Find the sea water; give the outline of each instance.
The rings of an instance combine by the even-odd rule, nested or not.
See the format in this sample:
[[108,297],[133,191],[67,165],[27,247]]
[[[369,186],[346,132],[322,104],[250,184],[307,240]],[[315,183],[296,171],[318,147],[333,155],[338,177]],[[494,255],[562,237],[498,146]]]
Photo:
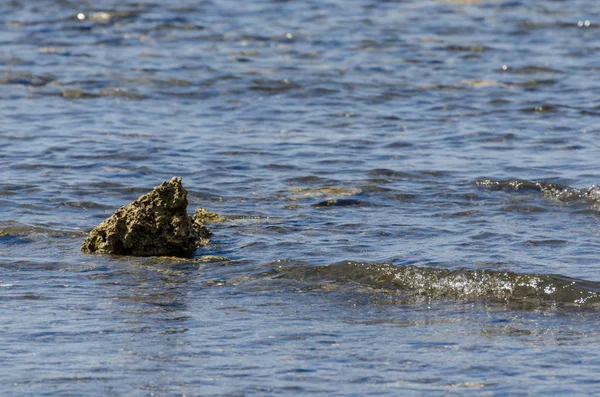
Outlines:
[[[600,190],[600,104],[599,100],[600,14],[594,1],[425,0],[231,1],[13,1],[0,3],[0,377],[4,396],[215,396],[316,395],[331,396],[596,394],[600,389]],[[191,259],[123,257],[81,254],[80,246],[87,232],[116,210],[172,176],[181,176],[189,194],[190,212],[201,206],[226,217],[211,226],[214,238]]]

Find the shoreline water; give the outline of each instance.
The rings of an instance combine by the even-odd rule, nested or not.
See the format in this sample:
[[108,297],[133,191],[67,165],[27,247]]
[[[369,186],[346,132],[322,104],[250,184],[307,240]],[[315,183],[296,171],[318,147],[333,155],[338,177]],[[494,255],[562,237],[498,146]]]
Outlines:
[[[42,5],[19,0],[0,4],[0,103],[0,352],[3,395],[102,396],[260,395],[374,395],[595,394],[600,360],[600,319],[597,314],[599,233],[598,199],[599,139],[596,67],[598,11],[589,0],[527,4],[513,1],[410,1],[201,2],[182,5],[181,1],[68,3],[49,0]],[[117,257],[79,252],[87,231],[173,174],[184,178],[190,208],[205,207],[226,218],[214,226],[210,242],[196,250],[192,259]]]

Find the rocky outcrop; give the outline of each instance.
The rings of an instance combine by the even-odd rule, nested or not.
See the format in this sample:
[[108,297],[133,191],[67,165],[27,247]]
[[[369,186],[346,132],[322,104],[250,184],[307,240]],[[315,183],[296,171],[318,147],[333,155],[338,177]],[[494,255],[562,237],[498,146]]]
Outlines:
[[219,214],[210,212],[204,208],[198,208],[195,213],[193,217],[194,221],[199,224],[215,223],[219,223],[225,221],[225,217]]
[[181,178],[175,177],[170,181],[166,181],[133,202],[121,208],[91,231],[83,243],[81,249],[85,253],[100,253],[122,255],[145,256],[171,256],[188,257],[192,256],[199,245],[207,244],[212,232],[202,223],[200,217],[196,220],[187,214],[187,191],[183,188]]

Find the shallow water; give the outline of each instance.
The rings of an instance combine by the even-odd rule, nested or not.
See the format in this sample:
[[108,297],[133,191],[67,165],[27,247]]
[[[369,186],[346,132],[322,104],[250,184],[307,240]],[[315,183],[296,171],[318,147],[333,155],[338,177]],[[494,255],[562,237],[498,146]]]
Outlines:
[[[0,4],[0,250],[0,373],[4,395],[362,395],[595,393],[600,363],[599,271],[600,223],[598,90],[599,14],[590,0],[535,2],[497,0],[439,1],[317,1],[86,2],[17,0]],[[86,233],[116,209],[177,174],[189,191],[190,211],[200,206],[224,215],[226,221],[212,225],[214,239],[191,260],[84,255],[78,250]]]

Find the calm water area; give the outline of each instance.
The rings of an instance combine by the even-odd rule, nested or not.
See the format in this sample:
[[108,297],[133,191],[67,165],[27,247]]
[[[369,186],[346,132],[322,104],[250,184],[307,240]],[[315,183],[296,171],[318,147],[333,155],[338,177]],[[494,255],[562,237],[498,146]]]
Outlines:
[[[0,2],[0,381],[2,396],[218,396],[592,395],[600,393],[600,187],[600,7],[593,0],[387,0],[128,1],[13,0]],[[85,255],[79,250],[86,233],[116,210],[173,176],[181,176],[189,195],[189,213],[202,206],[225,217],[225,221],[211,224],[213,239],[190,259]]]

